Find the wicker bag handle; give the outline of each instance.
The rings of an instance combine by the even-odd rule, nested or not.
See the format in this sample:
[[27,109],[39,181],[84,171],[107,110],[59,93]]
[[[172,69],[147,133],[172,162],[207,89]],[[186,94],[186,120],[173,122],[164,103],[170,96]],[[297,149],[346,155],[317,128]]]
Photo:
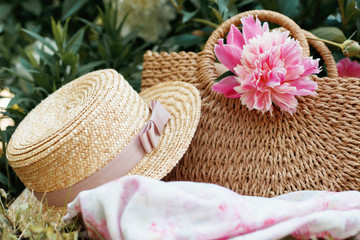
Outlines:
[[211,35],[205,45],[204,49],[201,53],[199,64],[199,79],[203,79],[199,87],[203,89],[211,90],[211,86],[216,82],[213,81],[217,76],[214,63],[215,63],[215,58],[214,47],[218,40],[219,39],[224,37],[229,31],[231,24],[238,25],[241,23],[241,18],[249,15],[253,15],[258,17],[262,21],[266,21],[274,23],[279,25],[290,31],[293,37],[298,40],[303,50],[303,56],[305,57],[309,56],[309,47],[308,42],[301,28],[292,20],[286,16],[276,12],[267,10],[254,10],[241,13],[227,20],[220,25]]
[[[324,61],[327,69],[327,73],[328,77],[333,78],[339,77],[338,76],[338,72],[335,60],[331,52],[327,46],[322,42],[318,40],[310,39],[308,39],[309,44],[313,47],[319,52],[321,57]],[[303,30],[303,34],[304,33],[306,37],[315,38],[316,38],[316,36],[309,32],[305,30]]]

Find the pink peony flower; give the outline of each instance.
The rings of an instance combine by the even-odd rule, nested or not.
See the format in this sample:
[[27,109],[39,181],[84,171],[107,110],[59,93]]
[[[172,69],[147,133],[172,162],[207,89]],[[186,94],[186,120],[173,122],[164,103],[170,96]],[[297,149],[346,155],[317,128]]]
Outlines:
[[289,32],[282,32],[275,30],[269,32],[269,28],[266,22],[262,26],[258,19],[254,20],[253,16],[249,16],[241,19],[243,26],[242,33],[238,30],[236,26],[232,25],[227,37],[227,44],[224,44],[224,39],[219,39],[214,51],[219,61],[226,67],[236,75],[234,76],[229,76],[223,79],[219,82],[213,85],[213,90],[223,94],[228,98],[240,98],[243,104],[250,109],[257,109],[262,112],[273,111],[273,102],[283,110],[293,114],[296,110],[298,102],[295,96],[314,95],[317,88],[317,84],[309,78],[310,75],[321,72],[318,66],[319,59],[314,60],[312,57],[302,58],[302,49],[299,43],[293,39],[289,37]]
[[345,59],[340,60],[337,64],[338,73],[340,77],[345,77],[343,78],[349,77],[353,77],[360,78],[360,64],[356,61],[352,61],[348,58],[343,58]]

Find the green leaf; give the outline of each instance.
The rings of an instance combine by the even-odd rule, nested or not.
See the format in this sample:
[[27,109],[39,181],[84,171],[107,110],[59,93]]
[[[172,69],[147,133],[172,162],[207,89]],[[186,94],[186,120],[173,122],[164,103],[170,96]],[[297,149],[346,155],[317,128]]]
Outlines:
[[82,43],[84,36],[85,30],[86,29],[82,28],[76,32],[71,38],[68,42],[65,50],[66,52],[70,52],[77,53]]
[[[338,12],[337,8],[339,7],[338,2],[338,0],[323,0],[319,1],[310,1],[307,5],[303,5],[303,15],[308,17],[311,18],[312,16],[316,16],[311,21],[315,24],[317,25],[322,24],[329,19],[328,17],[332,16],[336,16]],[[310,12],[306,11],[304,11],[304,9],[310,9]],[[331,26],[337,26],[335,25],[328,25]],[[317,10],[321,8],[321,11]]]
[[42,61],[43,60],[47,65],[51,65],[55,64],[55,60],[56,61],[53,56],[48,54],[44,51],[40,49],[36,48],[35,49],[36,51],[39,55]]
[[344,34],[339,28],[335,27],[322,27],[318,28],[311,30],[312,33],[318,37],[324,39],[335,42],[341,43],[345,41],[346,39],[345,35]]
[[216,29],[218,26],[218,24],[216,24],[208,20],[200,18],[195,18],[193,19],[192,20],[192,21],[201,23],[209,26],[210,27],[211,27]]
[[35,15],[35,16],[39,16],[41,14],[42,10],[42,5],[40,1],[41,0],[24,0],[26,1],[21,1],[21,6],[27,11]]
[[239,9],[249,4],[254,2],[256,0],[244,0],[238,3],[237,2],[236,0],[232,0],[232,2],[236,3],[236,7]]
[[0,182],[2,186],[8,185],[8,178],[4,174],[0,172]]
[[25,76],[22,75],[16,72],[12,69],[4,67],[3,69],[17,77],[28,82],[32,82],[31,83],[34,81],[30,79]]
[[19,57],[20,62],[23,67],[27,70],[28,70],[32,69],[32,65],[28,62],[30,61],[28,61],[24,58],[23,57]]
[[35,82],[37,86],[43,87],[45,89],[49,92],[52,92],[53,88],[52,87],[52,83],[55,82],[51,77],[44,73],[34,73],[33,75],[34,79],[34,83]]
[[212,11],[216,17],[220,25],[223,21],[223,19],[220,13],[214,8],[210,6],[209,7]]
[[75,54],[71,52],[68,52],[63,56],[62,61],[63,59],[63,64],[66,65],[72,65],[77,63],[77,58]]
[[228,11],[229,13],[228,7],[229,1],[227,0],[216,0],[215,2],[218,6],[219,12],[222,17],[222,19],[227,19],[228,17]]
[[196,10],[192,12],[190,12],[183,10],[181,12],[183,15],[182,19],[182,23],[186,23],[187,22],[195,16],[199,11],[199,9]]
[[222,74],[213,81],[218,82],[223,79],[229,76],[235,76],[235,74],[231,71],[230,70]]
[[108,55],[107,52],[107,51],[104,46],[104,45],[99,43],[98,46],[98,51],[100,55],[102,58],[102,59],[106,59]]
[[115,41],[117,37],[118,36],[113,36],[115,35],[113,29],[111,25],[111,14],[112,12],[110,10],[110,14],[107,14],[102,11],[100,7],[98,7],[98,11],[104,27],[105,27],[105,30],[111,39]]
[[[202,8],[201,7],[201,2],[198,0],[190,0],[191,3],[198,9]],[[183,4],[184,0],[180,1],[176,1],[179,3],[177,5],[182,6],[182,4]],[[182,2],[181,4],[180,2],[181,2]]]
[[7,107],[8,108],[10,108],[15,105],[18,104],[18,105],[23,104],[27,104],[31,103],[35,105],[37,104],[37,102],[31,98],[23,96],[22,94],[18,94],[14,96],[10,101]]
[[35,94],[39,96],[39,95],[43,94],[43,96],[44,98],[49,95],[49,92],[45,89],[41,87],[35,87],[33,91],[34,93]]
[[112,57],[113,55],[113,58],[118,58],[118,57],[121,53],[122,52],[123,52],[125,46],[131,46],[131,44],[124,45],[124,48],[121,42],[111,42],[110,45],[110,52]]
[[280,12],[289,17],[293,19],[297,18],[302,12],[302,7],[299,0],[290,0],[292,1],[286,0],[278,0],[278,4]]
[[76,55],[76,62],[75,62],[71,65],[70,78],[71,78],[70,81],[74,79],[77,73],[79,59],[79,55]]
[[101,32],[102,27],[99,26],[94,23],[91,22],[83,18],[77,18],[78,20],[86,24],[96,31],[96,32],[100,34]]
[[59,21],[57,25],[55,21],[52,17],[51,19],[51,22],[52,32],[54,36],[55,40],[56,43],[59,50],[63,49],[62,48],[62,29],[59,23]]
[[129,44],[124,46],[126,47],[122,49],[121,60],[122,61],[128,57],[130,52],[132,48],[132,45]]
[[0,20],[3,20],[12,10],[14,6],[13,4],[7,3],[0,3]]
[[138,30],[135,30],[131,32],[123,38],[121,42],[122,42],[122,45],[124,45],[128,44],[137,37],[138,33],[141,29],[136,29]]
[[39,66],[39,64],[37,60],[30,51],[28,54],[27,52],[27,57],[33,68],[38,68]]
[[187,47],[194,46],[194,45],[202,43],[204,39],[205,38],[194,35],[188,34],[183,34],[181,35],[176,35],[171,37],[166,40],[163,44],[164,47],[172,47],[175,45],[181,46],[186,48]]
[[121,31],[126,20],[130,12],[127,12],[124,16],[116,31],[116,35],[117,37],[120,36]]
[[348,23],[354,18],[358,18],[360,15],[360,9],[358,8],[356,0],[353,0],[349,2],[348,3],[346,6],[345,13],[346,23]]
[[75,0],[77,1],[71,0],[65,0],[63,4],[61,18],[63,20],[67,19],[69,17],[78,11],[88,0]]
[[65,45],[67,38],[68,26],[70,19],[69,17],[68,19],[66,19],[65,23],[63,28],[61,28],[61,26],[60,22],[58,23],[59,27],[62,31],[60,32],[62,33],[61,38],[62,36],[61,40],[62,38],[63,47],[65,47]]
[[106,61],[102,60],[98,61],[96,61],[83,65],[78,68],[78,75],[80,76],[87,73],[91,71],[95,68],[101,65],[106,63]]
[[[114,31],[115,37],[118,37],[122,27],[122,23],[121,25],[118,29],[116,28],[118,23],[118,21],[117,2],[115,2],[115,6],[111,4],[109,9],[106,9],[105,14],[109,14],[110,16],[110,20],[112,28],[112,29],[116,31]],[[127,17],[129,12],[128,11],[123,19],[123,21],[124,23]]]
[[25,29],[20,29],[24,32],[30,36],[40,41],[41,42],[51,50],[54,52],[56,52],[56,49],[44,38],[38,34],[29,30]]
[[[278,4],[278,1],[276,0],[259,0],[259,1],[263,8],[267,10],[271,10],[275,11],[280,12],[280,8]],[[290,0],[289,2],[291,2]]]

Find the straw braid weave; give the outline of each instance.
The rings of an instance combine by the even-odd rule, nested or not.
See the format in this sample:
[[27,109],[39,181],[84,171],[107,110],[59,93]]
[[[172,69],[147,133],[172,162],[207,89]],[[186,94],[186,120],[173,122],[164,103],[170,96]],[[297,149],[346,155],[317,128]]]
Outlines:
[[[241,194],[270,197],[297,190],[360,190],[360,79],[352,78],[346,79],[338,77],[334,60],[329,58],[329,51],[323,43],[313,45],[326,60],[331,78],[325,78],[313,77],[319,86],[316,96],[298,97],[299,103],[297,111],[293,116],[276,108],[272,117],[269,113],[263,114],[254,110],[250,111],[242,105],[239,99],[228,99],[210,89],[216,76],[214,62],[215,57],[213,51],[204,51],[198,54],[197,63],[197,69],[186,73],[192,83],[195,79],[202,98],[201,118],[198,129],[188,150],[181,161],[164,180],[197,181],[215,183],[229,188]],[[166,80],[152,72],[152,66],[156,66],[159,61],[159,54],[147,52],[144,57],[144,74],[142,87],[146,88],[157,82]],[[188,56],[182,55],[182,59],[172,61],[171,67],[163,65],[156,73],[173,71],[173,76],[184,75],[181,70],[184,60],[195,54],[188,52]],[[271,20],[272,13],[267,11],[256,11],[261,20],[266,16],[267,20]],[[216,30],[216,37],[219,32],[227,33],[230,25],[228,21]],[[210,37],[207,45],[212,46],[217,42],[216,38]],[[175,54],[160,53],[168,59]]]
[[198,90],[192,85],[182,82],[161,83],[146,90],[139,95],[134,91],[123,77],[113,70],[101,70],[86,75],[77,79],[66,85],[51,95],[40,104],[21,122],[9,143],[7,154],[10,164],[27,187],[38,192],[47,192],[66,188],[94,174],[116,156],[133,138],[150,118],[150,113],[146,102],[157,99],[172,116],[166,125],[156,148],[150,153],[145,155],[141,161],[137,164],[130,174],[139,174],[158,179],[164,177],[176,164],[188,147],[196,129],[200,116],[200,98]]
[[58,190],[69,186],[93,174],[107,163],[122,149],[127,145],[144,124],[149,116],[149,110],[146,104],[122,77],[116,71],[108,70],[90,73],[77,79],[61,88],[46,99],[32,111],[28,115],[20,124],[10,141],[7,153],[10,164],[27,187],[39,192]]

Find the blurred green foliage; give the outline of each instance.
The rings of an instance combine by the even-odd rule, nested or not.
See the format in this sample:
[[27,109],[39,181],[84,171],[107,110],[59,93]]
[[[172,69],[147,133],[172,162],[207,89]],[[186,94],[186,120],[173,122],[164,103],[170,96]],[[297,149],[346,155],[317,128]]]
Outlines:
[[[30,110],[50,94],[63,85],[79,76],[90,71],[103,68],[114,68],[122,74],[136,90],[140,90],[141,68],[142,57],[146,50],[161,51],[201,51],[207,39],[213,30],[224,21],[240,12],[255,9],[267,9],[277,11],[290,17],[303,28],[311,31],[318,37],[341,43],[355,33],[353,40],[360,41],[360,11],[358,7],[360,0],[196,0],[167,0],[176,17],[170,20],[171,30],[158,40],[150,42],[137,36],[141,28],[135,29],[124,35],[123,29],[127,22],[130,12],[120,14],[117,0],[96,1],[92,0],[65,1],[53,0],[14,0],[12,1],[0,1],[0,89],[8,88],[14,95],[1,118],[13,118],[15,125],[2,130],[0,136],[4,150],[0,160],[0,186],[14,196],[18,195],[23,186],[9,166],[5,156],[6,145],[17,126]],[[344,58],[339,48],[331,48],[336,59]]]

